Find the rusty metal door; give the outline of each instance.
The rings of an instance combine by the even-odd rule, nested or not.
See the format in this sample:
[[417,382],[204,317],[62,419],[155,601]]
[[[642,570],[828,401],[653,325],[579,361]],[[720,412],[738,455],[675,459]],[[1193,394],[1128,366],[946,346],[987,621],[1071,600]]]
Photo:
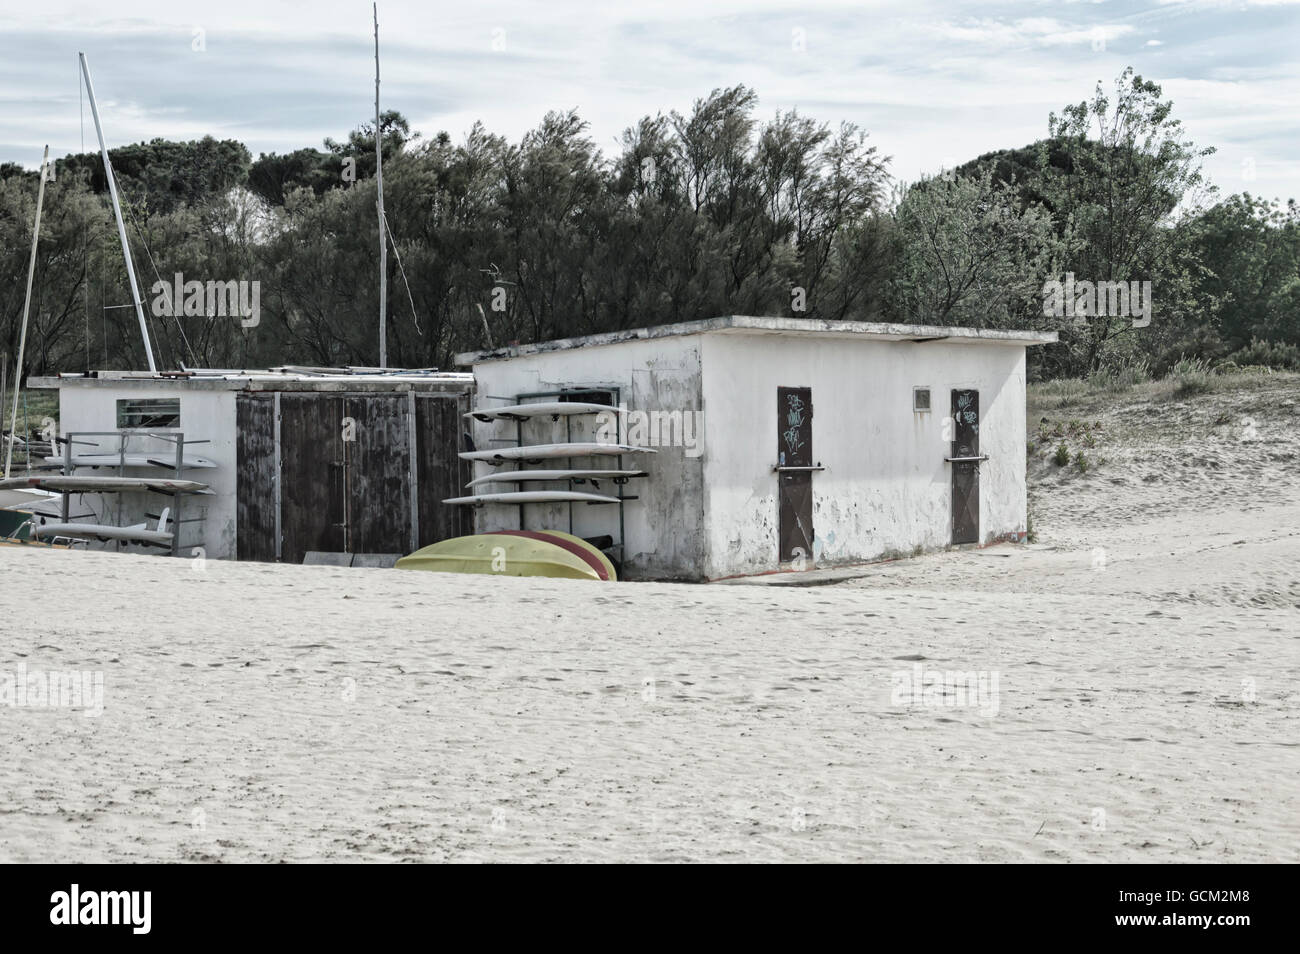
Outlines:
[[778,474],[778,546],[780,563],[811,559],[813,544],[812,483],[813,470],[812,443],[812,423],[813,409],[810,388],[779,387],[777,396]]
[[980,530],[979,485],[979,391],[969,389],[953,389],[951,393],[951,410],[953,425],[953,437],[951,445],[952,488],[952,540],[953,544],[978,543]]

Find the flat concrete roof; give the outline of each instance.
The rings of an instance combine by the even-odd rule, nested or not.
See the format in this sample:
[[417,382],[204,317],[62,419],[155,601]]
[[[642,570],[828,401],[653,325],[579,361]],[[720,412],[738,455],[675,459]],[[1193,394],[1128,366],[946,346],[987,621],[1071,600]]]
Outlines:
[[695,321],[599,334],[457,354],[454,362],[461,367],[549,352],[614,345],[627,342],[677,336],[718,333],[851,338],[886,341],[913,341],[919,343],[940,340],[955,342],[1026,346],[1058,342],[1058,333],[1017,330],[981,329],[806,319],[783,317],[763,317],[734,315]]
[[63,387],[118,388],[125,386],[163,389],[267,391],[463,391],[473,386],[472,373],[421,370],[407,371],[396,369],[328,369],[286,367],[266,370],[241,370],[207,369],[178,372],[97,371],[86,374],[62,374],[51,377],[32,377],[27,384],[32,388],[57,389]]

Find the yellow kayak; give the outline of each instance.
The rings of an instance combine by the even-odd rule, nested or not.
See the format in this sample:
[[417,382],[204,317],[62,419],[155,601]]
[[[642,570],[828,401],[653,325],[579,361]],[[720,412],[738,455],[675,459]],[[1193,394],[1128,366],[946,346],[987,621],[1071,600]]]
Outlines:
[[562,540],[549,540],[506,534],[484,534],[448,539],[421,549],[398,560],[395,566],[399,569],[487,575],[599,580],[602,574],[593,566],[590,558],[567,549]]
[[[602,568],[606,574],[604,578],[612,582],[618,580],[615,567],[603,551],[579,536],[557,530],[538,530],[532,534],[554,537],[571,545],[565,548],[572,550],[576,547],[586,555],[590,564],[594,560],[599,566],[598,573]],[[522,534],[522,531],[495,531],[499,534]]]

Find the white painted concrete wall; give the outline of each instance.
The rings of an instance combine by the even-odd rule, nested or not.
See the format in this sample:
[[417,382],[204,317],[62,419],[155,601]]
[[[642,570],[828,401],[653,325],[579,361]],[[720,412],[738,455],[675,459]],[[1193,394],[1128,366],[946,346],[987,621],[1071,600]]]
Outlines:
[[[551,352],[475,365],[477,407],[500,407],[519,394],[579,386],[619,386],[622,402],[633,412],[700,410],[700,336],[685,336],[625,342],[613,345]],[[703,464],[682,435],[677,446],[657,446],[657,453],[623,457],[623,467],[645,469],[650,475],[624,485],[625,492],[641,498],[624,505],[626,542],[624,578],[698,578],[705,561],[703,522]],[[573,532],[586,537],[608,534],[619,540],[618,515],[616,506],[576,504],[573,508]],[[529,505],[525,512],[525,529],[569,530],[569,505]],[[476,511],[476,532],[519,528],[519,509],[514,506],[488,505]],[[475,446],[481,450],[513,444],[516,428],[512,422],[485,423],[473,421]],[[541,419],[524,424],[523,440],[526,444],[565,443],[564,423]],[[586,416],[573,418],[572,441],[594,440],[595,419]],[[615,467],[615,457],[574,460],[574,466]],[[565,483],[527,485],[527,489],[568,489]],[[496,470],[487,464],[476,464],[476,477]],[[654,446],[666,443],[647,433],[644,443]],[[563,460],[531,467],[565,467]],[[602,484],[598,492],[616,492],[611,484]],[[512,491],[515,485],[503,484],[498,489]],[[573,488],[591,492],[590,484]],[[493,436],[510,440],[492,442]]]
[[[981,542],[1026,530],[1024,346],[933,341],[921,343],[839,338],[776,336],[723,332],[700,337],[705,420],[704,473],[707,558],[704,574],[711,579],[775,569],[778,565],[777,454],[777,387],[811,387],[813,408],[813,458],[828,469],[813,475],[814,560],[821,566],[852,563],[949,545],[951,538],[951,465],[943,460],[951,452],[944,425],[954,387],[980,390],[980,450],[991,458],[980,467]],[[927,414],[912,411],[913,386],[929,386],[933,409]]]
[[[119,399],[151,400],[180,398],[180,429],[187,441],[207,439],[210,443],[187,445],[187,455],[211,458],[218,467],[187,471],[182,477],[211,485],[214,495],[184,497],[182,518],[202,516],[203,522],[184,524],[180,529],[181,556],[191,557],[191,548],[202,546],[208,559],[233,559],[236,555],[236,495],[235,391],[133,386],[127,384],[63,384],[60,388],[60,433],[117,430],[116,403]],[[103,515],[105,523],[123,525],[147,522],[145,512],[160,513],[162,508],[173,506],[172,498],[156,494],[117,494],[74,497],[73,504]],[[127,448],[155,452],[168,456],[174,452],[174,442],[133,438]],[[171,472],[151,468],[127,470],[129,476],[171,477]],[[116,438],[103,438],[103,452],[117,452]],[[115,473],[81,468],[77,474]],[[90,448],[76,447],[73,452],[94,453]],[[146,552],[159,553],[158,548],[146,548]]]

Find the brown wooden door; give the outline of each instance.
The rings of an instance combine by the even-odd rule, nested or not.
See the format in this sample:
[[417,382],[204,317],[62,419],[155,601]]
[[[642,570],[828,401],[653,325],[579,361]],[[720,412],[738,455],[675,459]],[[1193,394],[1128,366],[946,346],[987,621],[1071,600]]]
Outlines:
[[[779,559],[781,563],[812,558],[813,537],[812,500],[812,470],[780,470],[778,474],[778,539]],[[812,423],[813,409],[810,388],[795,388],[779,387],[777,399],[778,466],[782,468],[811,467],[813,463],[812,450]]]
[[274,561],[276,557],[276,538],[275,484],[277,467],[274,434],[275,396],[269,392],[249,393],[236,396],[237,490],[236,551],[238,560]]
[[345,528],[347,521],[345,486],[346,455],[356,454],[344,441],[344,401],[343,396],[312,392],[298,394],[285,392],[280,395],[281,537],[281,562],[301,563],[306,552],[356,552],[345,548]]
[[[979,485],[979,462],[955,460],[951,463],[952,471],[952,540],[953,544],[978,543],[980,534]],[[956,458],[979,457],[979,391],[967,389],[954,389],[951,393],[951,411],[953,423],[953,439],[951,445],[951,457]]]
[[344,439],[344,483],[345,551],[353,553],[411,553],[411,438],[410,403],[406,394],[367,394],[345,395],[343,399],[343,421],[349,422]]
[[462,413],[469,410],[467,394],[416,395],[416,426],[419,547],[428,546],[441,540],[474,533],[472,507],[445,505],[443,499],[469,494],[464,488],[472,476],[472,466],[458,457],[458,452],[466,438],[467,430]]
[[[267,392],[237,396],[238,486],[237,553],[240,560],[276,560],[276,529],[280,531],[279,559],[299,564],[306,552],[405,553],[440,540],[474,532],[470,509],[444,505],[442,499],[460,495],[470,476],[470,466],[456,456],[463,440],[462,412],[468,409],[468,396],[462,393],[408,394],[281,393],[279,439],[276,443],[275,395]],[[276,474],[280,475],[280,510],[276,510]],[[412,507],[417,508],[418,521],[412,521]]]

